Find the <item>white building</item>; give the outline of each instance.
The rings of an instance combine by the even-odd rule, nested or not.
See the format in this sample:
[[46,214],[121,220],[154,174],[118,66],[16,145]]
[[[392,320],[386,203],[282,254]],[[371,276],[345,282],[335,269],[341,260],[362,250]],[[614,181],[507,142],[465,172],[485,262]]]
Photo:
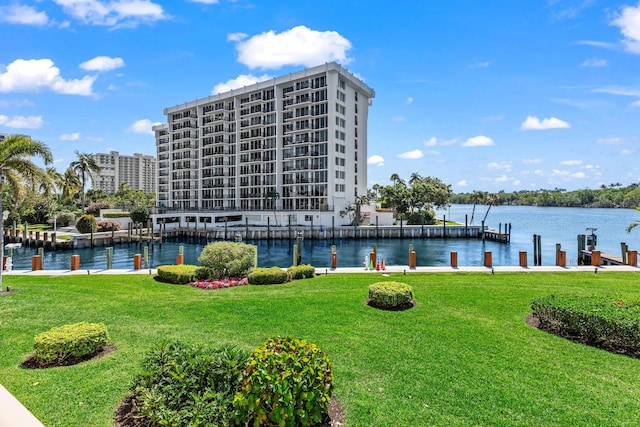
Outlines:
[[332,62],[245,87],[164,109],[168,123],[155,127],[158,164],[158,183],[157,200],[161,215],[167,217],[179,211],[200,213],[208,218],[200,222],[218,222],[232,211],[236,220],[265,224],[268,218],[282,224],[292,219],[295,224],[309,221],[329,225],[334,217],[336,225],[347,220],[340,219],[339,212],[356,201],[356,197],[367,194],[367,131],[368,109],[375,94],[365,83],[336,63]]
[[99,153],[94,155],[97,164],[100,168],[100,172],[95,177],[92,188],[101,189],[108,194],[113,194],[119,190],[121,183],[126,183],[131,186],[134,190],[141,190],[146,194],[156,192],[156,159],[152,156],[136,153],[132,156],[121,155],[116,150],[109,153]]

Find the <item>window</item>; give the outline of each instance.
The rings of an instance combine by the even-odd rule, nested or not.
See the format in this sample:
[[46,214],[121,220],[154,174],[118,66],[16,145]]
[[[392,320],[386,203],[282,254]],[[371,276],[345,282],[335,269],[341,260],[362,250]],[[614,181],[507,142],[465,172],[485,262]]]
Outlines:
[[345,81],[341,79],[339,79],[339,86],[341,89],[345,89]]

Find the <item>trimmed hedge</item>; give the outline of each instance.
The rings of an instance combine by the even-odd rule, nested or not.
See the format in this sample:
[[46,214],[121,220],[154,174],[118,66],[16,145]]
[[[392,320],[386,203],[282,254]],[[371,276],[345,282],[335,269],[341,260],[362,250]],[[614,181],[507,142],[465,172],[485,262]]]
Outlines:
[[254,268],[247,276],[248,283],[254,285],[260,285],[279,284],[284,283],[290,280],[290,276],[288,272],[274,266],[270,268]]
[[316,426],[325,420],[333,388],[333,378],[332,367],[326,354],[316,345],[300,339],[278,336],[267,340],[253,352],[247,364],[241,388],[234,400],[236,411],[236,424],[259,426]]
[[78,219],[76,223],[76,228],[79,233],[85,234],[90,233],[97,230],[97,221],[94,216],[89,214],[85,214]]
[[378,282],[370,285],[368,289],[371,302],[380,307],[391,308],[395,308],[403,306],[410,303],[413,300],[412,287],[404,283],[392,281],[387,281],[383,282]]
[[90,356],[98,352],[107,344],[109,337],[106,327],[103,323],[93,323],[81,322],[79,323],[57,327],[37,335],[34,339],[35,358],[46,363],[61,363],[70,358],[81,358],[86,356]]
[[181,264],[183,265],[166,265],[157,267],[157,276],[158,280],[169,283],[178,284],[187,284],[196,281],[199,277],[199,271],[200,267],[195,265]]
[[308,265],[301,265],[297,266],[292,266],[287,269],[288,274],[289,273],[291,280],[297,280],[307,278],[311,278],[315,277],[315,267]]
[[605,296],[551,295],[546,297],[538,298],[532,302],[532,315],[538,318],[540,322],[540,328],[565,336],[578,337],[588,344],[603,348],[611,349],[618,352],[633,353],[640,353],[640,300],[632,300],[625,298]]
[[101,216],[104,218],[130,218],[130,213],[128,212],[106,212]]

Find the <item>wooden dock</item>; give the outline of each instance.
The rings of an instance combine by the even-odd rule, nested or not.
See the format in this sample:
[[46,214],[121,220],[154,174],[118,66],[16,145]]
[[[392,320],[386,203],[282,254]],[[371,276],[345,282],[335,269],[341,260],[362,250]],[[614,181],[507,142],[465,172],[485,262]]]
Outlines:
[[593,252],[598,252],[600,261],[599,263],[596,262],[597,265],[633,265],[629,263],[632,257],[628,256],[626,264],[622,257],[611,254],[605,253],[600,253],[599,251],[581,250],[580,253],[580,260],[582,265],[594,265],[593,260]]

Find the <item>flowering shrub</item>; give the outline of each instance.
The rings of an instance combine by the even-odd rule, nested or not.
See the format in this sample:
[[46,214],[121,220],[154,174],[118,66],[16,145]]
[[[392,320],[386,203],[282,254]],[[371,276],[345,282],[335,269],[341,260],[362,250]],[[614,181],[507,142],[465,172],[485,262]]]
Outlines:
[[202,289],[217,289],[233,287],[241,286],[249,284],[246,278],[232,278],[230,279],[202,279],[194,282],[188,283],[192,286]]

